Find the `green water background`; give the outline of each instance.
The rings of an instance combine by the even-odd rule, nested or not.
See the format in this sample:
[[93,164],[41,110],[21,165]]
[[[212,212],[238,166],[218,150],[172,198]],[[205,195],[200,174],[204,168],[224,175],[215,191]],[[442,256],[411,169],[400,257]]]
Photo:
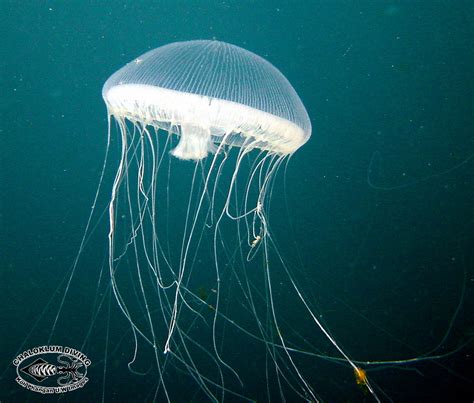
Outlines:
[[[313,134],[309,142],[293,156],[286,173],[290,220],[296,233],[289,234],[286,214],[273,214],[272,225],[279,238],[287,240],[287,250],[296,244],[314,297],[332,333],[353,357],[364,359],[406,358],[422,354],[442,341],[465,285],[463,304],[439,353],[450,352],[473,335],[473,250],[474,150],[473,71],[474,3],[470,1],[263,1],[103,1],[0,2],[2,44],[0,65],[1,123],[0,310],[0,352],[2,373],[49,300],[76,253],[99,178],[106,142],[106,113],[100,88],[111,73],[143,52],[173,41],[214,38],[241,46],[266,58],[283,72],[302,98],[313,124]],[[472,343],[461,352],[433,363],[388,368],[371,375],[393,401],[448,401],[473,401]],[[350,369],[314,360],[315,387],[327,401],[371,401],[355,385]],[[151,385],[126,373],[127,358],[117,357],[117,365],[123,364],[124,379],[107,379],[107,401],[144,401]],[[1,379],[0,401],[42,401],[46,398],[18,388],[11,367]],[[87,290],[103,260],[105,241],[85,256],[79,286]],[[84,326],[86,315],[72,308],[64,314],[78,315],[77,328],[63,329],[64,337]],[[41,344],[50,328],[40,323],[33,336]],[[100,381],[87,392],[99,398],[102,391]],[[89,376],[100,379],[101,367]],[[66,398],[81,400],[81,391]]]

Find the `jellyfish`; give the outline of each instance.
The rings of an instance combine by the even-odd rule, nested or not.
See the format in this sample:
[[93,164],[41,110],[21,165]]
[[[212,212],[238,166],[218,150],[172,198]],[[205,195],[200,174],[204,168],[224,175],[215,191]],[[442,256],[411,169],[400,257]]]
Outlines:
[[[187,379],[198,386],[196,394],[186,399],[203,397],[212,401],[222,401],[229,396],[250,401],[259,392],[246,388],[246,371],[250,365],[262,365],[258,372],[265,380],[265,398],[318,400],[317,394],[298,362],[298,351],[288,335],[293,331],[279,311],[276,287],[273,278],[277,267],[288,276],[284,287],[292,290],[303,309],[357,372],[357,368],[321,324],[300,291],[273,238],[269,222],[273,188],[278,170],[311,137],[311,123],[301,99],[284,75],[268,61],[245,49],[220,41],[196,40],[169,44],[150,51],[136,58],[113,74],[105,83],[102,94],[108,111],[108,145],[112,140],[113,126],[117,126],[121,142],[120,155],[109,203],[108,265],[113,295],[130,326],[136,345],[135,354],[128,367],[138,372],[138,345],[146,345],[158,374],[153,397],[170,401],[179,393],[182,400],[184,391],[177,380]],[[204,299],[198,289],[210,290]],[[251,357],[258,351],[263,352],[261,359]],[[239,346],[245,346],[242,356],[238,356]]]

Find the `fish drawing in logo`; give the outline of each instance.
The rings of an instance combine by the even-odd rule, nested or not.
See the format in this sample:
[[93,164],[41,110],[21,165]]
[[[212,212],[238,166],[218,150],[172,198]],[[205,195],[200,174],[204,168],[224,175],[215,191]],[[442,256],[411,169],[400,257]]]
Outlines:
[[85,376],[85,374],[80,372],[80,368],[84,367],[84,364],[79,360],[66,355],[60,355],[56,358],[60,365],[51,364],[43,359],[39,358],[27,366],[20,368],[22,372],[34,378],[37,382],[41,382],[48,378],[58,375],[57,384],[63,386],[68,385],[79,380]]

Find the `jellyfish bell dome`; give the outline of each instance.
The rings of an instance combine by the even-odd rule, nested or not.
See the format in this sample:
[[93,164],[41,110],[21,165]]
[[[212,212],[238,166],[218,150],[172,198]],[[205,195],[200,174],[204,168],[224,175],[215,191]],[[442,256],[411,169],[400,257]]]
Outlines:
[[147,125],[179,135],[181,140],[171,153],[180,159],[197,160],[204,158],[221,143],[232,146],[256,148],[284,155],[293,153],[308,140],[311,134],[311,124],[305,107],[294,89],[282,73],[270,63],[257,55],[237,46],[218,41],[198,40],[172,43],[152,50],[135,59],[113,74],[105,83],[102,92],[109,114],[120,120],[127,120],[142,125]]

